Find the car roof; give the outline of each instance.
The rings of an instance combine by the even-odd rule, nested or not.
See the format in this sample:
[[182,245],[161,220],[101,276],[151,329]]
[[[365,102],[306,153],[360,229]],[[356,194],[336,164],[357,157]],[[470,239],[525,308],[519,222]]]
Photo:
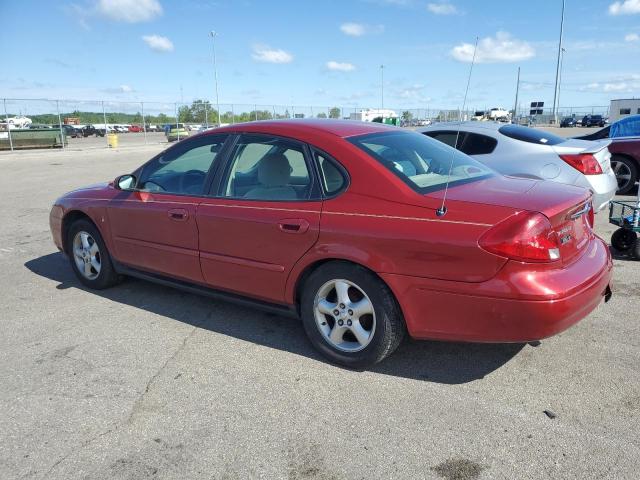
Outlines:
[[496,132],[503,126],[508,124],[492,121],[467,121],[463,122],[454,122],[438,123],[430,125],[430,126],[418,129],[417,131],[422,132],[445,130],[451,131],[455,131],[459,128],[464,131],[485,131]]
[[207,134],[222,132],[248,132],[280,134],[285,136],[298,134],[323,132],[338,136],[343,138],[379,132],[402,131],[400,128],[373,122],[361,122],[353,120],[319,119],[286,119],[284,120],[268,120],[249,122],[231,125],[207,131]]

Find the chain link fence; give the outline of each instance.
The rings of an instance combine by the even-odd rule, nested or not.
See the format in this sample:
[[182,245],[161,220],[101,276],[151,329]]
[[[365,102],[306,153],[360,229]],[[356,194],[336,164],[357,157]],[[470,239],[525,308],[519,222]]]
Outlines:
[[[144,143],[167,141],[160,135],[148,135],[160,132],[168,132],[172,127],[193,130],[243,122],[276,119],[320,118],[377,121],[408,127],[427,125],[431,123],[478,119],[480,114],[488,112],[488,108],[470,108],[463,112],[458,109],[426,108],[388,108],[383,109],[358,107],[245,104],[222,104],[218,106],[207,100],[188,102],[159,102],[99,100],[37,99],[3,98],[0,115],[0,148],[13,148],[11,133],[15,129],[58,129],[62,138],[71,131],[66,125],[72,125],[80,137],[85,133],[107,137],[109,133],[139,132],[144,138]],[[511,110],[509,119],[524,124],[547,124],[553,121],[553,112],[549,109],[540,110],[537,115],[529,115],[530,111],[521,106],[515,113]],[[609,107],[597,106],[582,107],[561,107],[558,112],[558,117],[573,116],[580,118],[589,114],[607,115]],[[108,146],[108,138],[103,145]],[[65,147],[64,140],[60,146]]]

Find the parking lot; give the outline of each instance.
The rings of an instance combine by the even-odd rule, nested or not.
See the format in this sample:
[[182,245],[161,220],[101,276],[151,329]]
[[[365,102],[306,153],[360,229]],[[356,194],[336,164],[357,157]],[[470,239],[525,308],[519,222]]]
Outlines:
[[[68,190],[126,174],[166,146],[163,134],[149,134],[145,146],[143,133],[120,135],[123,148],[106,150],[104,138],[72,139],[67,150],[0,153],[0,187],[5,197],[0,215],[0,329],[0,479],[286,478],[299,479],[383,478],[506,479],[571,478],[637,479],[640,466],[640,262],[615,255],[614,297],[570,330],[537,344],[496,345],[406,341],[391,358],[368,371],[356,372],[331,365],[312,349],[299,322],[132,279],[108,291],[90,291],[83,288],[51,241],[47,214],[54,199]],[[615,227],[608,225],[606,211],[596,216],[596,232],[608,241]],[[590,132],[586,129],[567,129],[572,136]]]

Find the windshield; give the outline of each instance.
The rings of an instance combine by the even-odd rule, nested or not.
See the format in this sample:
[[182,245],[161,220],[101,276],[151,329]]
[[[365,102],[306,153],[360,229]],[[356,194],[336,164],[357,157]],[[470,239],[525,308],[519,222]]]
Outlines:
[[472,181],[494,175],[492,170],[466,155],[438,141],[414,132],[384,132],[353,137],[348,140],[381,163],[417,192],[424,193],[444,188],[449,177],[451,186]]

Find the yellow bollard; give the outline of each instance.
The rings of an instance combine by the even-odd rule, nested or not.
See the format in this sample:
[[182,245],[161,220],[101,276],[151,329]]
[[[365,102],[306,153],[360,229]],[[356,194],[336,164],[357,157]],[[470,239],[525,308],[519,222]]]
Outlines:
[[109,148],[117,148],[118,146],[118,136],[115,134],[107,134],[108,144]]

